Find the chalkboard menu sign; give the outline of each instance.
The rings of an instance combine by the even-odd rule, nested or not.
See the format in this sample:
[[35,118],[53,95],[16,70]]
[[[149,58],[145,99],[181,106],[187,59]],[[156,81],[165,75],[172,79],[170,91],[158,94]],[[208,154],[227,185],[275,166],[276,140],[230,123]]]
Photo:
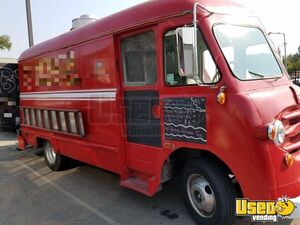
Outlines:
[[164,120],[165,140],[172,140],[189,142],[203,144],[207,144],[206,129],[206,98],[202,97],[193,97],[189,98],[170,98],[164,99]]

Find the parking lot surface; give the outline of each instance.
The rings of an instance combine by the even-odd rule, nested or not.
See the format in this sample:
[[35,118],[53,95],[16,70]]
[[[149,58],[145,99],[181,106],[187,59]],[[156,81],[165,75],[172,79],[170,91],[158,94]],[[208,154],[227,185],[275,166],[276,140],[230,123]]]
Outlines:
[[[34,155],[40,150],[30,150],[22,152],[16,151],[16,139],[15,134],[9,133],[0,133],[0,224],[7,225],[95,225],[93,224],[114,225],[196,225],[189,215],[183,204],[180,194],[178,180],[174,179],[163,186],[163,190],[153,197],[149,198],[133,191],[123,188],[119,184],[119,176],[100,169],[86,165],[80,165],[61,172],[52,172],[46,165],[42,156]],[[247,218],[239,218],[234,225],[241,225],[252,224]],[[300,225],[299,221],[290,221],[286,220],[279,223],[281,225]]]

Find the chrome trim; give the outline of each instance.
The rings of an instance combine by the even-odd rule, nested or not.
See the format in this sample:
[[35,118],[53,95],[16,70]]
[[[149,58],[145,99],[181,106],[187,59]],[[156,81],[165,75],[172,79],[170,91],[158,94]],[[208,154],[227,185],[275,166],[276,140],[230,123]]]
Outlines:
[[95,100],[103,99],[114,100],[116,97],[116,90],[104,91],[96,91],[92,90],[94,91],[75,91],[49,92],[40,92],[24,93],[20,95],[21,100],[73,100],[92,100],[97,99]]

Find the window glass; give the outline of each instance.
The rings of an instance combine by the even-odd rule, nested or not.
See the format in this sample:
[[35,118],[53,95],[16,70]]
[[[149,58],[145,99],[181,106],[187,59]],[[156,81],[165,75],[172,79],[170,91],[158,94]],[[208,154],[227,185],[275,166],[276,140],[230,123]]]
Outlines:
[[156,54],[155,37],[153,32],[150,32],[138,35],[124,39],[121,44],[122,52],[123,65],[124,77],[124,81],[126,86],[133,86],[152,85],[156,83],[157,79]]
[[230,25],[217,25],[213,28],[218,42],[229,65],[232,71],[236,77],[242,80],[250,80],[257,79],[274,78],[279,77],[283,74],[274,55],[262,31],[257,28],[253,27],[238,26]]
[[[177,31],[173,30],[165,34],[164,41],[164,53],[165,75],[165,81],[167,85],[172,86],[195,85],[196,83],[193,77],[181,77],[178,72],[177,49],[176,36],[176,32]],[[215,63],[206,45],[200,32],[198,30],[198,53],[199,73],[200,83],[207,84],[217,83],[220,79],[220,75],[217,68]]]

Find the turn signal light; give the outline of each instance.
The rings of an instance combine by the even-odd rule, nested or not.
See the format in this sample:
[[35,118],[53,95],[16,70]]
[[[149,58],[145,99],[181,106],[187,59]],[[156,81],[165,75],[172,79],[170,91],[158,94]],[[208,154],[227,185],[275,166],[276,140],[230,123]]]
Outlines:
[[217,96],[217,102],[222,105],[226,103],[226,98],[225,91],[227,87],[227,85],[223,85],[220,89],[220,90]]
[[276,130],[274,126],[272,126],[271,128],[270,126],[269,134],[269,138],[270,140],[274,140],[276,136]]
[[217,99],[218,103],[222,105],[225,104],[226,100],[226,96],[224,92],[220,92],[217,97]]
[[292,166],[294,162],[294,159],[292,155],[290,154],[286,154],[285,157],[285,162],[288,167]]

